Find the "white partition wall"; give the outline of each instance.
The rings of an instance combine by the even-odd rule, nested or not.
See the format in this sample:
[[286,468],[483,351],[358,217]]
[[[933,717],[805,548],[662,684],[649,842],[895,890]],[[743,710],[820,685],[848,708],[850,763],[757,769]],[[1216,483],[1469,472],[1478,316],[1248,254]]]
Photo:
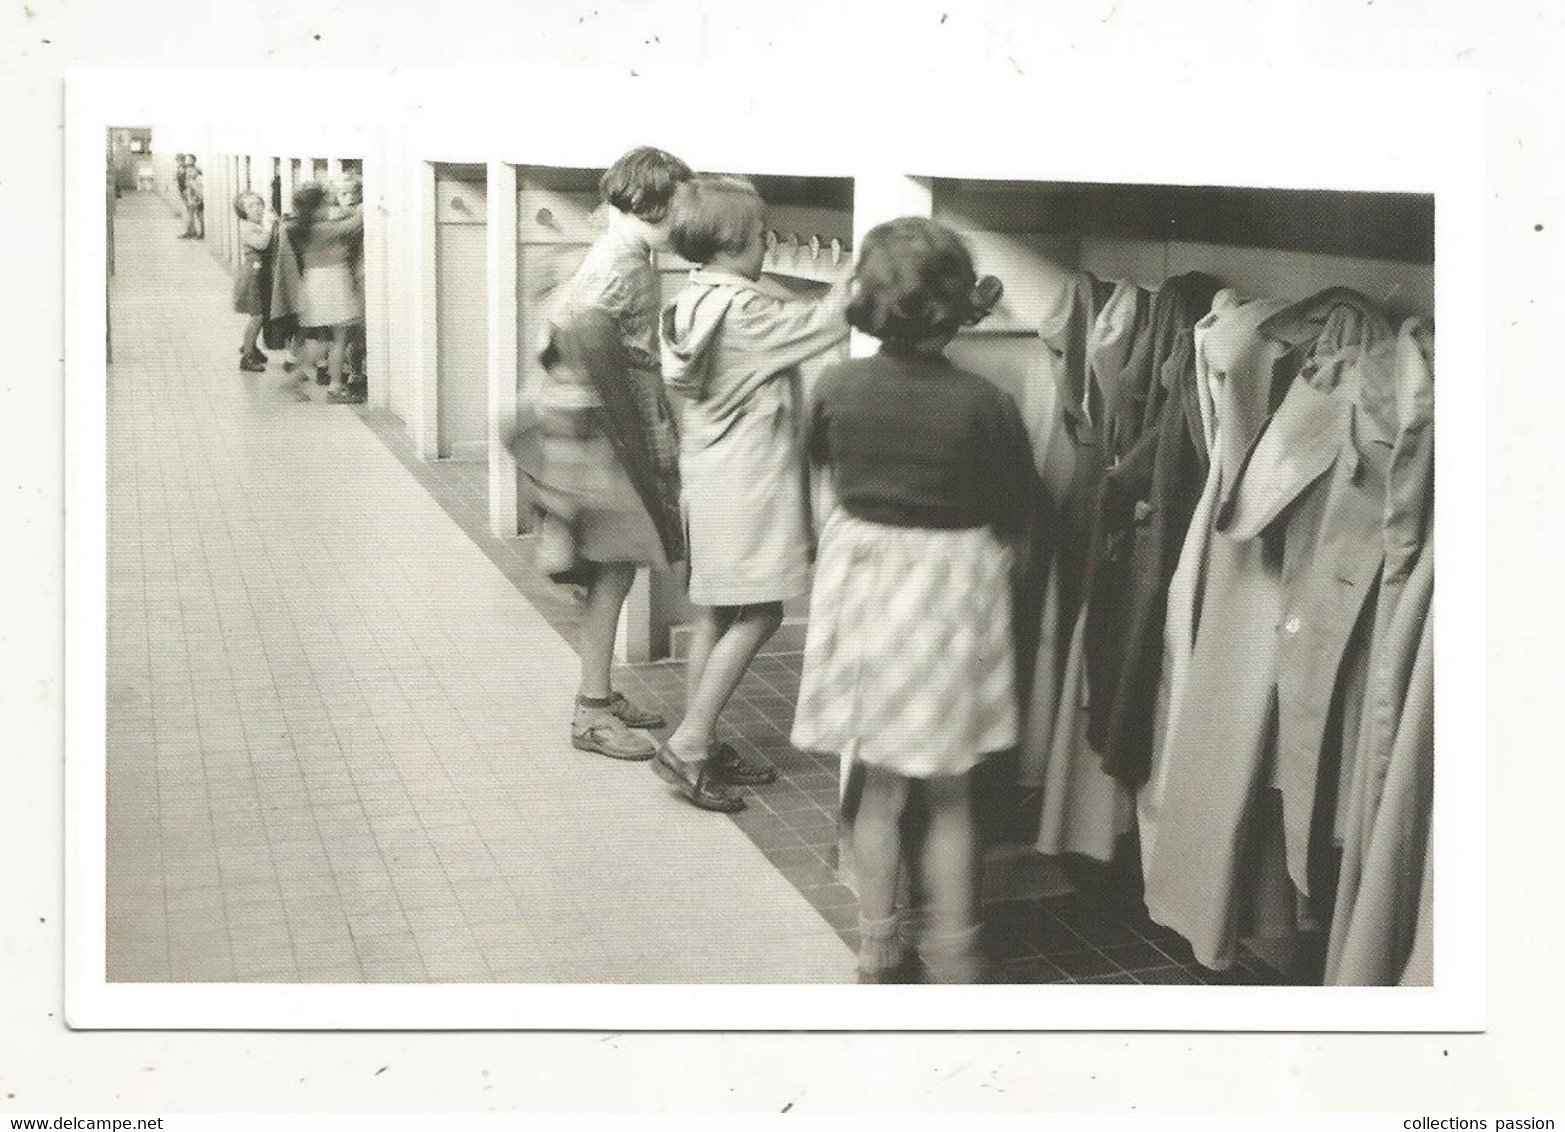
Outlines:
[[517,534],[523,518],[518,512],[517,467],[507,443],[516,425],[518,404],[518,208],[516,167],[506,162],[488,162],[487,263],[489,430],[489,487],[488,494],[490,531],[499,538]]
[[389,409],[391,392],[392,337],[390,296],[393,291],[389,258],[391,229],[387,190],[388,166],[386,139],[378,134],[365,148],[363,175],[365,231],[364,235],[366,322],[366,363],[369,379],[369,404],[378,409]]
[[404,171],[408,188],[404,214],[405,234],[409,249],[407,273],[401,281],[408,289],[411,338],[408,344],[412,379],[412,413],[408,423],[415,450],[420,459],[433,460],[439,456],[438,311],[436,297],[437,257],[435,243],[435,171],[433,163],[419,158],[409,161]]

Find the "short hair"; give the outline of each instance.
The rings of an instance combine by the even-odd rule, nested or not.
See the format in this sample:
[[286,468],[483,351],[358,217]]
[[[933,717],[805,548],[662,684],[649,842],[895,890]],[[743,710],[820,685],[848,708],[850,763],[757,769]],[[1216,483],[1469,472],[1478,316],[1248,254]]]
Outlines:
[[976,272],[970,253],[956,233],[937,221],[921,217],[902,217],[878,225],[865,234],[854,268],[854,292],[846,311],[847,321],[857,329],[888,344],[910,346],[935,336],[949,334],[983,316],[975,296]]
[[720,175],[701,175],[678,186],[673,202],[669,241],[676,254],[693,263],[704,264],[723,252],[736,254],[745,250],[751,240],[755,224],[764,216],[765,204],[753,184],[742,177]]
[[294,214],[302,216],[313,213],[327,200],[329,195],[325,187],[314,181],[306,181],[295,188],[293,195]]
[[675,187],[693,177],[691,168],[678,158],[660,149],[645,146],[633,149],[620,157],[602,176],[599,183],[599,192],[602,200],[622,212],[631,214],[650,223],[658,223],[667,215]]
[[251,198],[262,201],[263,208],[265,204],[265,198],[258,193],[250,190],[237,192],[233,201],[233,207],[235,212],[241,219],[245,219],[245,214],[243,206],[245,201]]

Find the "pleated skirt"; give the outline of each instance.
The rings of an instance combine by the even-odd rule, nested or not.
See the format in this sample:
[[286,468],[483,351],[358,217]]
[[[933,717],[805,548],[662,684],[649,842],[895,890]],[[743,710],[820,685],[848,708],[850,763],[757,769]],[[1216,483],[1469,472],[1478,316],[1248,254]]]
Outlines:
[[813,587],[800,694],[792,735],[793,745],[806,750],[853,753],[859,760],[915,779],[966,773],[987,754],[1015,746],[1018,732],[1010,601],[1010,552],[985,528],[957,530],[894,527],[854,518],[839,506],[825,524]]

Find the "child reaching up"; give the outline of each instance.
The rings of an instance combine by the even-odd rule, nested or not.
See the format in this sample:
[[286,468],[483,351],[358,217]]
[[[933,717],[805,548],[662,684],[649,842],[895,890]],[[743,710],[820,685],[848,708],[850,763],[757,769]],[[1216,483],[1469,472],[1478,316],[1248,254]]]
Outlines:
[[848,321],[883,344],[877,355],[847,362],[822,376],[811,410],[810,454],[830,471],[838,505],[824,524],[792,743],[803,750],[834,751],[865,766],[865,784],[853,828],[860,910],[860,982],[893,981],[908,956],[898,930],[895,902],[902,812],[913,782],[920,783],[930,813],[921,874],[928,897],[928,923],[920,951],[937,981],[972,982],[981,974],[977,913],[977,849],[968,786],[970,770],[987,754],[1013,746],[1017,735],[1011,630],[1011,547],[1024,532],[1038,484],[1023,422],[1012,399],[988,381],[954,366],[942,352],[960,327],[982,318],[998,298],[997,280],[977,281],[971,256],[956,235],[933,220],[903,217],[870,230],[858,255]]
[[816,300],[804,300],[762,278],[765,206],[751,183],[736,177],[702,176],[680,186],[675,195],[671,247],[699,267],[662,321],[663,376],[684,407],[680,467],[689,544],[689,598],[700,609],[691,644],[684,720],[655,756],[653,767],[681,796],[700,808],[731,812],[745,806],[732,787],[775,780],[775,767],[743,757],[730,745],[715,741],[717,720],[756,654],[781,624],[784,600],[807,591],[813,542],[801,441],[803,386],[796,366],[847,338],[845,285]]

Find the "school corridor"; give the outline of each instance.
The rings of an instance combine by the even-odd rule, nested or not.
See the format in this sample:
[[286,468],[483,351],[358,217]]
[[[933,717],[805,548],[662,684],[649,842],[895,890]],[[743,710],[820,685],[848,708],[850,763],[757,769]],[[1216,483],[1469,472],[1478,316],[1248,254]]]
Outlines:
[[[831,923],[738,823],[690,808],[667,793],[644,765],[618,763],[572,750],[566,729],[578,664],[567,641],[443,507],[376,429],[372,413],[327,403],[274,359],[267,373],[240,373],[236,363],[242,319],[229,308],[230,278],[202,242],[176,239],[179,223],[159,197],[129,192],[118,204],[109,380],[108,977],[111,981],[851,982],[854,953]],[[853,899],[817,860],[815,905],[849,908]],[[650,673],[625,689],[644,698],[677,688],[677,675]],[[769,807],[753,804],[748,821],[785,822]],[[787,813],[804,814],[798,796],[784,796]]]

